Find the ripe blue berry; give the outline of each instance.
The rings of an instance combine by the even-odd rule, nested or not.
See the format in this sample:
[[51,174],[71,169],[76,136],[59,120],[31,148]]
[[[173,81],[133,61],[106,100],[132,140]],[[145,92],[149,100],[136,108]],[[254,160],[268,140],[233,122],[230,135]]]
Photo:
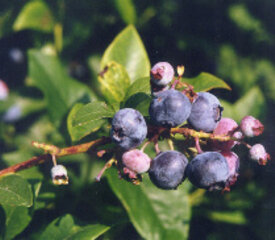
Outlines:
[[204,188],[210,190],[218,190],[223,189],[226,185],[230,173],[229,168],[227,161],[223,155],[217,152],[205,152],[197,155],[188,165],[186,171],[187,176],[191,183],[200,188]]
[[149,112],[151,119],[154,124],[163,126],[174,127],[179,125],[186,121],[190,114],[191,110],[191,104],[189,100],[183,93],[176,90],[165,90],[167,91],[160,92],[157,97],[153,99],[150,105]]
[[143,152],[142,151],[137,149],[133,149],[124,153],[122,156],[122,161],[123,165],[132,171],[139,174],[146,172],[149,170],[151,160],[148,155]]
[[151,81],[155,84],[159,86],[165,86],[169,84],[172,80],[174,76],[174,70],[172,66],[167,62],[157,62],[159,63],[155,64],[151,70]]
[[129,108],[126,108],[119,110],[115,115],[112,121],[111,136],[112,140],[121,148],[124,150],[128,150],[136,147],[141,144],[146,137],[147,133],[147,126],[145,121],[143,117],[137,110]]
[[188,119],[188,122],[197,130],[201,130],[207,132],[211,132],[216,128],[217,124],[221,118],[221,114],[223,109],[219,101],[213,94],[206,92],[199,92],[197,97],[193,103],[191,113]]
[[149,170],[149,175],[152,182],[158,187],[164,189],[176,189],[178,185],[182,183],[182,182],[185,178],[185,170],[188,163],[188,161],[184,154],[181,153],[176,151],[167,151],[161,153],[154,158],[151,163],[151,166]]

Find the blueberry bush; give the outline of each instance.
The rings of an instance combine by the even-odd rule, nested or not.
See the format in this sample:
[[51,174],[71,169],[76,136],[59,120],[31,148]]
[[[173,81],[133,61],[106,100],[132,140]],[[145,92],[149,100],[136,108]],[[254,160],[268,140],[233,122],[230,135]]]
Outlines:
[[[226,234],[219,230],[204,234],[205,228],[200,224],[214,227],[228,225],[226,232],[248,224],[254,216],[247,214],[248,210],[264,199],[263,181],[257,181],[253,169],[268,168],[272,163],[265,138],[260,136],[269,126],[262,117],[267,105],[273,105],[273,96],[271,90],[262,91],[267,85],[253,86],[255,80],[244,70],[263,76],[265,82],[270,82],[269,74],[273,70],[267,61],[258,60],[253,68],[251,63],[237,57],[231,46],[221,45],[215,75],[204,71],[205,67],[193,66],[185,58],[180,63],[179,50],[189,54],[185,46],[185,41],[193,48],[194,41],[187,38],[183,41],[178,31],[173,35],[177,41],[177,50],[171,49],[175,55],[167,54],[167,58],[153,54],[146,27],[154,16],[157,9],[149,3],[147,7],[135,5],[133,1],[110,0],[108,7],[101,3],[86,3],[81,0],[78,7],[71,1],[36,1],[23,1],[15,7],[6,2],[0,15],[0,166],[0,239],[204,239],[227,239]],[[255,41],[268,43],[270,36],[263,27],[257,27],[260,23],[252,19],[244,5],[232,4],[226,8],[230,17],[240,28],[249,29]],[[171,37],[169,29],[170,14],[178,12],[173,1],[161,20],[160,32],[166,29],[166,34]],[[161,40],[153,46],[166,49]],[[114,23],[114,16],[118,16],[123,25]],[[245,17],[250,24],[243,23],[239,16]],[[230,82],[221,78],[228,78],[228,73],[233,74]],[[87,27],[87,21],[91,21],[94,28]],[[152,24],[153,28],[159,24],[156,19]],[[255,234],[255,240],[261,234],[260,230]],[[110,30],[101,29],[99,23]],[[238,99],[235,103],[229,102],[233,98]],[[183,3],[180,7],[190,8]],[[90,40],[96,36],[99,41]],[[85,46],[88,42],[95,46]],[[93,11],[89,15],[87,9]],[[209,44],[209,52],[213,47]],[[200,47],[206,46],[201,42]],[[237,60],[240,64],[234,65]],[[96,51],[97,46],[101,52]]]

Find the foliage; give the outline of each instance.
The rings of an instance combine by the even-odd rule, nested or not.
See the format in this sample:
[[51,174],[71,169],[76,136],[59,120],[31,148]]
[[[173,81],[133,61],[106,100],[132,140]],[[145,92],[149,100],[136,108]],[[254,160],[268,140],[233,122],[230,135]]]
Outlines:
[[[271,119],[269,110],[274,106],[274,60],[270,53],[274,48],[273,40],[274,36],[268,21],[256,3],[250,6],[246,0],[242,5],[227,3],[217,8],[212,2],[206,5],[204,0],[193,3],[178,3],[174,1],[160,1],[159,6],[152,2],[139,4],[134,1],[105,1],[94,3],[80,0],[77,6],[74,1],[25,1],[13,7],[14,1],[4,4],[0,14],[1,58],[0,63],[6,71],[0,70],[0,76],[10,87],[9,99],[0,102],[0,117],[4,116],[8,109],[15,104],[22,110],[19,118],[13,121],[0,121],[0,164],[2,168],[21,162],[41,153],[31,147],[31,141],[45,142],[64,147],[76,142],[95,139],[109,134],[110,120],[118,108],[131,107],[140,111],[144,116],[148,116],[148,107],[151,100],[149,74],[151,66],[149,55],[153,62],[166,59],[177,64],[185,64],[184,81],[195,86],[196,91],[214,91],[221,94],[226,116],[239,120],[245,115],[251,114],[262,119]],[[246,234],[247,228],[257,236],[261,236],[263,223],[254,216],[266,215],[265,210],[254,214],[260,201],[266,202],[269,190],[261,184],[275,179],[269,176],[257,182],[248,176],[261,176],[261,172],[254,166],[249,165],[244,182],[240,188],[224,196],[213,196],[192,188],[187,182],[176,191],[163,191],[155,188],[146,176],[140,186],[134,186],[127,182],[119,180],[114,170],[110,170],[100,184],[93,180],[105,160],[89,153],[59,159],[69,170],[70,186],[53,186],[49,178],[50,166],[46,165],[6,176],[0,178],[0,239],[94,239],[100,236],[104,239],[188,239],[204,239],[208,233],[208,239],[228,239],[227,233],[240,229],[235,238],[250,239]],[[23,51],[24,64],[6,60],[12,47]],[[226,231],[218,230],[212,233],[205,229],[205,223],[212,226],[222,226]],[[219,36],[215,31],[219,22],[226,24],[217,41],[213,36]],[[262,227],[259,231],[253,227],[257,222]],[[229,44],[227,34],[231,34],[233,39]],[[275,128],[272,124],[267,140]],[[163,149],[168,148],[164,140],[161,144]],[[259,52],[259,46],[263,46],[266,52]],[[87,67],[88,59],[95,61]],[[267,10],[271,3],[264,1]],[[223,16],[213,14],[214,9]],[[152,149],[148,148],[147,153],[152,155]],[[232,93],[226,91],[231,85]],[[271,217],[265,222],[273,222]],[[133,24],[124,27],[123,23]],[[182,147],[178,142],[177,147]]]

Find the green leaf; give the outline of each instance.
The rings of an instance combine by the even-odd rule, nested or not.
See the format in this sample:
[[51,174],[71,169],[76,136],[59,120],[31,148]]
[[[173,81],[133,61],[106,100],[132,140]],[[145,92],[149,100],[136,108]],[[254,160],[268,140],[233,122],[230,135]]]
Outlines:
[[151,90],[150,83],[150,79],[149,77],[145,77],[143,78],[138,79],[133,83],[131,84],[127,91],[127,93],[125,97],[125,101],[126,100],[133,95],[137,93],[143,93],[150,94]]
[[19,14],[13,26],[14,31],[19,31],[25,29],[30,29],[42,31],[47,32],[51,32],[53,29],[54,24],[54,20],[52,15],[49,9],[46,4],[42,1],[32,1],[25,4],[25,5]]
[[81,227],[77,225],[75,225],[73,217],[68,214],[63,217],[61,217],[56,219],[48,226],[39,239],[42,240],[60,240],[64,239],[71,240],[75,239],[80,240],[91,240],[95,239],[99,236],[106,232],[110,228],[107,226],[98,224],[85,226],[86,227]]
[[151,96],[149,95],[151,90],[150,85],[150,81],[149,77],[146,77],[138,79],[133,83],[131,84],[127,91],[125,98],[123,107],[126,108],[133,108],[137,110],[144,116],[149,116],[149,107],[151,100]]
[[29,213],[29,211],[27,207],[19,206],[14,206],[2,205],[3,209],[4,209],[6,218],[5,223],[5,229],[4,240],[14,239],[14,237],[23,231],[29,224],[32,218],[31,217]]
[[91,240],[95,239],[103,234],[110,229],[109,228],[109,227],[104,225],[96,224],[94,225],[92,225],[84,227],[74,234],[73,234],[66,239],[71,240]]
[[134,4],[132,0],[115,0],[115,5],[117,9],[120,14],[121,17],[126,24],[135,24],[137,16],[136,15],[136,10]]
[[23,206],[28,207],[32,206],[33,202],[33,197],[32,193],[31,188],[27,181],[18,175],[13,174],[11,175],[4,176],[0,178],[0,203],[3,204],[14,206]]
[[221,101],[222,106],[224,107],[223,116],[233,118],[235,121],[240,122],[243,117],[247,115],[252,115],[257,118],[261,117],[265,111],[265,100],[262,91],[258,88],[260,87],[254,87],[249,91],[241,98],[235,103],[231,104],[225,101]]
[[68,116],[67,121],[67,125],[68,131],[71,137],[72,141],[77,141],[75,140],[80,139],[80,135],[77,133],[81,131],[79,131],[75,128],[73,126],[73,120],[78,110],[84,106],[84,104],[80,103],[76,103],[72,108]]
[[130,80],[127,72],[123,66],[122,65],[112,61],[107,64],[101,74],[99,74],[98,78],[99,84],[100,82],[101,91],[105,98],[116,110],[119,108],[119,104],[124,98],[126,94],[126,92],[130,84]]
[[47,106],[50,116],[55,124],[59,125],[68,111],[74,103],[78,101],[82,101],[89,102],[93,97],[92,93],[87,86],[69,77],[61,66],[59,60],[55,57],[42,54],[40,51],[35,50],[31,50],[29,53],[29,74],[35,86],[37,86],[44,94],[45,98],[47,102]]
[[127,27],[119,34],[116,37],[106,50],[103,56],[101,63],[101,69],[103,70],[110,61],[114,61],[124,66],[128,73],[132,82],[140,78],[149,76],[150,68],[150,62],[148,56],[141,39],[134,26],[131,25]]
[[198,92],[203,91],[208,91],[215,88],[222,88],[226,89],[231,90],[230,86],[222,80],[213,75],[208,73],[202,72],[197,76],[193,78],[183,78],[182,82],[190,84],[190,85],[194,86],[194,91]]
[[100,102],[96,101],[91,103],[90,103],[83,106],[82,104],[76,104],[71,111],[68,117],[68,127],[70,135],[73,141],[76,141],[91,133],[96,131],[98,129],[105,123],[107,118],[112,118],[114,114],[114,111],[103,102]]
[[237,211],[231,212],[233,211],[227,212],[216,211],[212,211],[208,213],[208,217],[212,220],[218,222],[223,222],[231,224],[236,224],[241,225],[246,224],[247,221],[245,216],[242,211]]
[[122,203],[128,214],[132,223],[136,229],[143,238],[152,240],[167,239],[187,239],[188,236],[189,224],[191,213],[190,204],[189,206],[187,192],[189,188],[189,183],[185,182],[176,190],[167,191],[156,188],[146,175],[142,184],[138,186],[136,186],[130,183],[119,179],[116,171],[110,169],[107,175],[108,181],[113,191]]
[[132,95],[129,99],[128,97],[128,99],[124,105],[124,108],[133,108],[137,110],[144,116],[149,116],[149,108],[151,101],[151,96],[142,92]]

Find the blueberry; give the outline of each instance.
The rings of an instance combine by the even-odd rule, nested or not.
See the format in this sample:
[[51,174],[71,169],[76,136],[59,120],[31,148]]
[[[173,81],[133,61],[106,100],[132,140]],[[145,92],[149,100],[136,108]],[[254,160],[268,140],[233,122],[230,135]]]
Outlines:
[[153,66],[150,73],[151,73],[151,81],[155,84],[159,86],[165,86],[169,84],[172,80],[174,76],[174,70],[172,66],[167,62],[159,62]]
[[186,121],[190,114],[191,110],[191,104],[189,100],[183,93],[176,90],[167,90],[157,94],[157,97],[153,99],[150,105],[149,112],[151,119],[154,124],[163,126],[174,127],[179,125]]
[[203,152],[205,153],[198,154],[188,165],[186,170],[186,174],[191,183],[200,188],[204,188],[210,190],[218,190],[223,189],[226,185],[230,173],[229,168],[227,161],[223,155],[217,152]]
[[191,113],[188,119],[188,122],[197,130],[201,130],[207,132],[212,132],[216,127],[221,118],[221,114],[223,109],[219,101],[214,95],[207,92],[199,92],[197,97],[193,103]]
[[170,189],[176,189],[178,185],[182,183],[182,182],[185,178],[185,170],[188,163],[188,161],[184,154],[181,153],[176,151],[165,151],[167,152],[163,152],[158,155],[152,160],[151,165],[149,171],[149,175],[151,180],[156,186],[160,188],[169,190]]
[[147,154],[138,149],[133,149],[122,154],[122,161],[123,165],[132,171],[139,174],[146,172],[149,170],[151,160]]
[[121,148],[124,150],[128,150],[136,147],[142,143],[146,137],[147,133],[147,126],[145,121],[143,117],[137,110],[129,108],[126,108],[119,110],[115,115],[112,121],[111,136],[112,140]]

